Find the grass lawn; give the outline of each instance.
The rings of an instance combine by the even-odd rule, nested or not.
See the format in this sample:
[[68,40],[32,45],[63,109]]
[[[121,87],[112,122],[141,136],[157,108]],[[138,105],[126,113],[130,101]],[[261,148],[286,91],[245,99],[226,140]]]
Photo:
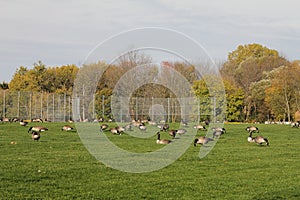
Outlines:
[[[1,151],[0,158],[0,199],[146,199],[300,199],[300,129],[290,127],[286,125],[258,125],[261,134],[269,139],[270,146],[268,147],[246,142],[248,135],[245,129],[248,124],[225,124],[227,133],[221,136],[213,150],[203,159],[199,158],[200,146],[194,147],[192,143],[187,151],[174,163],[160,170],[146,173],[126,173],[107,167],[92,156],[81,142],[77,132],[64,132],[60,130],[64,123],[42,123],[50,130],[42,134],[39,142],[32,141],[27,131],[29,127],[22,127],[17,123],[2,123],[0,127],[0,147]],[[119,136],[106,132],[107,136],[115,143],[125,149],[136,152],[144,152],[162,147],[155,143],[156,137],[137,139],[126,134]],[[163,138],[171,138],[165,134]],[[200,131],[198,135],[205,134]],[[33,123],[29,125],[37,125]]]

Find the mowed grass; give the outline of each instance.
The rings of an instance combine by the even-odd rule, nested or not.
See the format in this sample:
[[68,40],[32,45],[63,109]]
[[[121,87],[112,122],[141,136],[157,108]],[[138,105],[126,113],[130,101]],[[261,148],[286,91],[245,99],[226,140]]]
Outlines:
[[[247,124],[224,125],[228,133],[221,136],[213,150],[203,159],[199,158],[200,146],[194,147],[192,143],[185,154],[172,164],[160,170],[146,173],[126,173],[107,167],[92,156],[85,148],[76,132],[64,132],[60,130],[64,123],[47,123],[41,124],[49,128],[49,131],[41,134],[41,138],[39,142],[32,141],[30,136],[27,132],[28,127],[22,127],[17,123],[0,124],[0,147],[1,151],[0,158],[0,199],[7,199],[151,199],[300,199],[300,129],[292,128],[285,125],[258,125],[261,134],[269,139],[270,143],[269,147],[246,142],[248,135],[245,129]],[[160,148],[155,142],[156,138],[137,139],[125,134],[120,136],[107,133],[106,134],[112,141],[128,150],[138,152],[146,152]],[[166,133],[162,133],[162,138],[170,138]],[[204,131],[197,134],[204,135]]]

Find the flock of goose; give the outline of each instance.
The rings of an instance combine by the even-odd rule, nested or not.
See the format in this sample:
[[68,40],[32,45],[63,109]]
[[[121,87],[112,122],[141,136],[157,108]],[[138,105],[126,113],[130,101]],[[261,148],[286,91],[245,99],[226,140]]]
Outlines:
[[[105,131],[109,131],[113,134],[121,135],[125,131],[129,131],[133,130],[133,127],[135,127],[141,131],[146,131],[147,129],[146,122],[150,125],[155,126],[160,129],[156,134],[157,136],[156,143],[165,145],[169,144],[173,142],[173,140],[166,139],[161,139],[161,132],[168,132],[170,136],[174,139],[175,138],[177,134],[181,135],[186,133],[188,131],[185,129],[181,129],[173,130],[175,129],[169,130],[170,126],[166,123],[158,124],[155,122],[150,121],[148,122],[133,121],[132,123],[128,124],[123,127],[122,126],[118,126],[111,128],[106,124],[101,124],[100,126],[100,130],[101,132]],[[211,138],[205,136],[201,136],[195,139],[194,141],[194,145],[196,148],[197,144],[204,145],[214,140],[214,138],[217,138],[226,133],[226,129],[225,128],[215,127],[217,128],[212,128],[213,134],[212,132],[213,137]],[[249,134],[247,141],[251,143],[253,142],[261,145],[265,142],[267,146],[269,143],[268,139],[263,137],[264,136],[258,136],[254,137],[252,136],[254,132],[255,132],[259,133],[258,128],[254,126],[250,126],[246,128],[246,130]],[[196,125],[192,127],[198,131],[207,131],[206,127],[202,125]],[[184,122],[183,126],[188,126],[188,124]]]
[[[100,132],[109,131],[113,134],[122,135],[125,131],[129,131],[133,130],[133,126],[141,131],[146,131],[147,129],[146,123],[153,126],[156,126],[160,130],[156,133],[157,137],[156,142],[158,144],[169,144],[174,141],[167,139],[161,139],[161,132],[168,132],[170,136],[174,139],[177,134],[182,135],[188,131],[185,129],[181,129],[173,130],[175,129],[170,130],[169,124],[165,123],[157,124],[156,122],[148,121],[134,121],[124,126],[118,126],[110,128],[108,124],[100,124]],[[269,147],[269,143],[268,139],[260,135],[253,137],[253,133],[259,133],[258,127],[253,126],[249,126],[245,128],[249,135],[247,141],[250,143],[256,143],[260,145],[265,144]],[[217,138],[226,133],[226,129],[217,127],[212,129],[213,133],[213,137],[211,138],[204,136],[197,137],[194,141],[194,145],[196,148],[197,144],[204,145],[214,140],[214,138]],[[28,129],[28,133],[31,133],[32,140],[37,141],[41,138],[41,132],[48,131],[48,128],[41,126],[32,126]],[[192,127],[198,131],[207,131],[206,127],[201,125],[196,125]],[[65,125],[60,129],[63,131],[69,131],[73,130],[73,127],[69,125]],[[27,126],[29,123],[22,120],[19,122],[21,126]],[[188,124],[184,122],[183,126],[188,126]]]

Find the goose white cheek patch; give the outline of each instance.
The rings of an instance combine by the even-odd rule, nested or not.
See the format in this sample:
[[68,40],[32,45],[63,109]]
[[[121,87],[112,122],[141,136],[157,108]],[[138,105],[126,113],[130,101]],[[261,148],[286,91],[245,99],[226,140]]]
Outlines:
[[[98,45],[90,52],[77,75],[73,91],[74,104],[72,108],[76,128],[82,142],[90,153],[99,161],[109,167],[122,171],[132,173],[143,173],[158,170],[171,164],[184,154],[193,143],[196,137],[197,131],[191,124],[189,128],[181,126],[180,120],[193,121],[199,117],[198,100],[191,91],[192,85],[184,76],[167,63],[181,62],[188,66],[193,65],[199,78],[204,80],[209,90],[208,103],[210,107],[209,117],[212,123],[205,132],[207,137],[212,137],[211,127],[223,127],[223,123],[226,109],[225,94],[223,83],[217,68],[202,46],[190,37],[170,29],[154,28],[140,28],[120,33],[111,37]],[[187,129],[186,133],[169,144],[151,152],[139,153],[127,151],[114,144],[104,133],[100,133],[100,123],[86,123],[78,122],[85,116],[92,116],[91,107],[97,87],[99,81],[108,67],[113,66],[126,67],[131,60],[125,59],[137,55],[147,55],[150,59],[138,61],[119,77],[114,86],[110,102],[111,114],[117,126],[123,126],[122,121],[130,122],[132,118],[132,101],[135,91],[148,84],[156,85],[165,88],[173,94],[172,99],[151,97],[151,104],[147,109],[148,116],[157,119],[165,119],[165,116],[170,114],[169,108],[173,101],[178,105],[178,129]],[[142,134],[132,131],[125,131],[130,135],[132,142],[142,138],[151,143],[156,143],[156,131],[147,128]],[[218,137],[206,146],[200,148],[199,157],[203,158],[210,152],[218,140]],[[143,107],[142,101],[135,100],[135,107]],[[101,65],[101,60],[107,63]],[[163,116],[158,116],[160,112]]]

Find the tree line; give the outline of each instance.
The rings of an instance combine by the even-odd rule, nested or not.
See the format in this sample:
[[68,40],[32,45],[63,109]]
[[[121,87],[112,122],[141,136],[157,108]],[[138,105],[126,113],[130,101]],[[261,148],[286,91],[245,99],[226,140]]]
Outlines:
[[[220,64],[219,69],[223,82],[226,98],[226,113],[224,113],[227,121],[275,121],[279,120],[290,121],[294,120],[294,113],[300,109],[300,61],[290,61],[279,54],[277,50],[271,49],[259,44],[247,44],[238,46],[235,50],[229,53],[226,61]],[[74,82],[79,69],[76,65],[66,65],[55,67],[48,67],[40,61],[33,65],[32,70],[22,66],[18,68],[9,83],[2,82],[0,85],[1,90],[42,92],[49,93],[66,94],[71,96],[74,88]],[[109,97],[113,94],[115,86],[123,75],[138,66],[151,63],[151,58],[145,55],[133,52],[121,57],[116,63],[108,65],[104,62],[100,62],[83,66],[82,74],[86,73],[84,77],[97,76],[97,71],[101,75],[95,88],[90,88],[89,77],[82,80],[81,85],[85,85],[85,90],[95,90],[96,98],[96,108],[98,116],[105,116],[110,117],[110,98],[101,98],[102,96]],[[210,96],[205,78],[200,74],[192,64],[180,62],[163,62],[166,67],[160,68],[157,66],[150,66],[146,76],[143,77],[143,71],[136,70],[134,75],[135,79],[144,78],[163,81],[173,80],[174,76],[174,70],[181,74],[192,86],[188,92],[191,92],[200,99],[206,99]],[[159,84],[149,83],[143,85],[135,90],[131,95],[134,97],[176,98],[175,94],[168,88]],[[210,110],[212,105],[203,104],[200,110]],[[181,86],[179,82],[174,82],[177,88]],[[103,105],[102,101],[105,101],[105,109],[99,107]]]

